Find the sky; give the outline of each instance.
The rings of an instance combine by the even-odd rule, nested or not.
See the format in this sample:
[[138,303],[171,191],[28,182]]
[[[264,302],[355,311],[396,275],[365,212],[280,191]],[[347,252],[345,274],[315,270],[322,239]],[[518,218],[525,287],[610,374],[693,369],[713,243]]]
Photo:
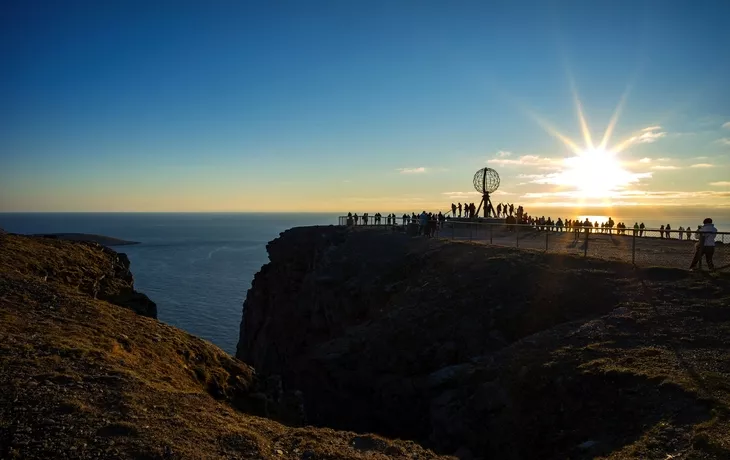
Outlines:
[[519,204],[536,213],[543,207],[642,207],[653,210],[680,206],[730,210],[730,26],[730,1],[519,1],[207,1],[3,1],[0,7],[0,211],[269,211],[394,212],[449,209],[451,202],[480,201],[471,179],[478,169],[489,166],[499,173],[502,183],[491,200]]

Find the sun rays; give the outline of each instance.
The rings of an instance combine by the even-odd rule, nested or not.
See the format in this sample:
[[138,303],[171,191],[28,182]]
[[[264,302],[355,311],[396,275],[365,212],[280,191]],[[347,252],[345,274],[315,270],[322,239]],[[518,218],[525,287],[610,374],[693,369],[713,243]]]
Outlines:
[[644,173],[634,173],[625,169],[617,155],[634,143],[646,141],[645,137],[655,135],[652,131],[647,132],[646,128],[636,132],[612,146],[608,147],[628,97],[630,86],[623,93],[602,136],[599,144],[595,145],[586,115],[573,78],[569,77],[572,96],[583,140],[583,145],[562,133],[549,122],[532,111],[526,111],[545,132],[562,142],[575,156],[563,159],[563,169],[553,175],[549,183],[563,190],[575,192],[576,198],[583,199],[600,199],[607,200],[618,191],[623,190],[631,184],[650,176]]

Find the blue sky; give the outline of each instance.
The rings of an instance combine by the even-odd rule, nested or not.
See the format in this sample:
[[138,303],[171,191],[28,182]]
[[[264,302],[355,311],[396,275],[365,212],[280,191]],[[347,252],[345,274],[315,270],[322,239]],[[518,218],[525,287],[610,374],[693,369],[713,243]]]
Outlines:
[[[476,201],[470,178],[480,166],[498,169],[503,183],[495,198],[533,207],[661,205],[730,206],[730,58],[729,2],[617,1],[410,1],[388,1],[202,2],[169,1],[3,2],[0,12],[0,211],[288,211],[400,211],[418,208],[446,209],[452,201]],[[545,129],[548,124],[582,148],[587,147],[576,110],[577,97],[597,145],[623,96],[625,101],[607,149],[623,142],[620,153],[590,152],[588,164],[574,159],[583,156]]]

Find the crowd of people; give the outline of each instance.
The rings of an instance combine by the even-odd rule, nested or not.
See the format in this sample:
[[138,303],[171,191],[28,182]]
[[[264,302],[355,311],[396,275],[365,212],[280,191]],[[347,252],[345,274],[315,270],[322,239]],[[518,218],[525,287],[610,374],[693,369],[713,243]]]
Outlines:
[[[451,203],[451,217],[456,218],[467,218],[472,219],[476,217],[477,209],[474,203]],[[491,204],[489,204],[488,215],[497,218],[506,218],[514,215],[519,208],[515,208],[514,204],[504,203],[499,203],[495,209]]]
[[434,236],[437,230],[443,227],[446,217],[442,212],[435,213],[431,212],[426,212],[425,210],[420,213],[403,214],[402,216],[398,216],[394,213],[386,215],[384,222],[382,214],[377,213],[370,217],[368,213],[364,213],[360,216],[356,213],[348,213],[347,217],[348,221],[348,225],[373,225],[378,226],[383,225],[390,226],[401,225],[406,226],[411,223],[419,224],[418,234],[429,237]]
[[[538,218],[525,213],[522,205],[515,208],[513,204],[499,204],[496,208],[496,216],[504,217],[507,224],[518,224],[529,225],[540,231],[565,232],[574,232],[576,240],[581,233],[599,233],[613,235],[631,235],[641,237],[653,236],[643,222],[635,222],[631,228],[623,222],[616,223],[610,216],[605,222],[575,219],[558,218],[555,222],[551,217],[542,216]],[[400,216],[392,213],[384,217],[379,212],[371,216],[366,212],[360,216],[356,213],[347,213],[348,225],[383,225],[390,226],[418,224],[417,234],[432,238],[449,218],[476,218],[475,203],[452,203],[451,208],[452,215],[448,217],[442,212],[435,213],[423,211],[419,213],[404,214]],[[713,259],[716,231],[712,219],[708,218],[693,232],[688,224],[687,228],[680,226],[674,231],[670,224],[662,225],[658,231],[660,239],[676,239],[690,241],[694,239],[696,251],[690,269],[694,269],[704,255],[710,270],[714,270]]]

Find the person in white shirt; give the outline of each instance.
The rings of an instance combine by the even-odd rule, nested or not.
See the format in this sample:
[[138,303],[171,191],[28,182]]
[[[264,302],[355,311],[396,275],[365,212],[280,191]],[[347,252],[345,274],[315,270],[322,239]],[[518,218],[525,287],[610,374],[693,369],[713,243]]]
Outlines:
[[700,262],[703,254],[704,254],[709,270],[714,271],[713,257],[715,246],[715,239],[717,231],[710,217],[703,220],[703,226],[697,230],[698,241],[696,245],[696,251],[694,257],[690,266],[690,270],[694,270],[696,265]]

